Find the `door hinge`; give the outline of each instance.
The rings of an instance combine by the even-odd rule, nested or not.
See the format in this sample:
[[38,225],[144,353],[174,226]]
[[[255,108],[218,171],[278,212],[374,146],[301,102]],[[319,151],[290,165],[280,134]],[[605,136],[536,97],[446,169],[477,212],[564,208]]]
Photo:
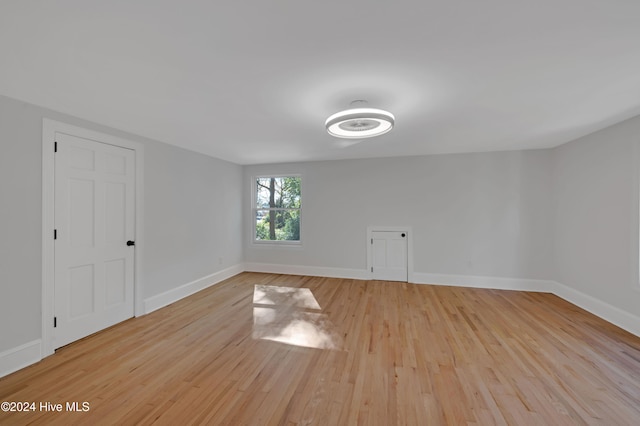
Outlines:
[[57,326],[57,317],[54,317],[54,320],[53,323],[55,329]]
[[54,152],[57,152],[57,149],[58,145],[56,140],[54,143]]
[[57,239],[57,231],[58,230],[54,229],[54,240]]
[[373,274],[373,267],[371,267],[371,271]]
[[373,246],[373,238],[371,238],[371,243]]

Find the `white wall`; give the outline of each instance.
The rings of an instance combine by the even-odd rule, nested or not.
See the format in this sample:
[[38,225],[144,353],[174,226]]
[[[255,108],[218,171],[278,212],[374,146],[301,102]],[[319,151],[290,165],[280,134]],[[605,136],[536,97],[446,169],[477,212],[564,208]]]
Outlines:
[[639,116],[559,147],[553,150],[553,185],[555,240],[555,280],[586,295],[638,316],[640,312],[640,285],[638,281],[638,191],[638,144],[640,140],[640,118]]
[[239,237],[243,232],[240,219],[242,206],[241,193],[242,170],[240,166],[91,123],[62,114],[0,96],[0,353],[41,338],[41,271],[42,171],[42,119],[45,117],[143,143],[145,147],[145,215],[143,273],[142,284],[145,298],[149,298],[242,262],[242,245]]
[[14,347],[40,338],[41,318],[41,251],[42,193],[41,115],[28,106],[0,96],[0,351]]
[[245,237],[245,262],[313,266],[365,271],[366,267],[366,228],[370,225],[395,226],[410,226],[413,230],[415,272],[462,275],[491,276],[548,280],[552,278],[551,156],[549,150],[528,151],[315,162],[252,166],[244,166],[245,211],[244,220],[248,230],[251,223],[252,176],[294,173],[302,175],[303,216],[302,221],[302,248],[277,248],[252,245],[250,234]]
[[170,290],[178,284],[184,284],[203,277],[222,269],[242,263],[242,196],[242,170],[240,166],[164,144],[156,143],[149,149],[145,146],[145,259],[144,264],[145,278],[144,299]]

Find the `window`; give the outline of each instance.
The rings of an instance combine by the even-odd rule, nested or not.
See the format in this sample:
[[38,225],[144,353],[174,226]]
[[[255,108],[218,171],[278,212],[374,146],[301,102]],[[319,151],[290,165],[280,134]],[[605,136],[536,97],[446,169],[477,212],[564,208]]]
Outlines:
[[254,215],[255,219],[254,236],[254,242],[274,241],[283,242],[300,242],[301,185],[301,178],[297,176],[269,177],[256,177],[255,184],[255,202]]

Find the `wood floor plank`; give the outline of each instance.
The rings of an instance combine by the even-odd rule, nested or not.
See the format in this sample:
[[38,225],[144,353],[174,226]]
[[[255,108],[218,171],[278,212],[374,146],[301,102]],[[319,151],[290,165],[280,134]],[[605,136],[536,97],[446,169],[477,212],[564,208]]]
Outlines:
[[91,405],[88,412],[0,412],[0,424],[20,425],[117,424],[341,425],[488,424],[581,424],[634,425],[640,423],[640,339],[550,294],[252,273],[244,273],[150,314],[125,322],[67,346],[41,362],[0,379],[0,401],[65,403],[86,401]]

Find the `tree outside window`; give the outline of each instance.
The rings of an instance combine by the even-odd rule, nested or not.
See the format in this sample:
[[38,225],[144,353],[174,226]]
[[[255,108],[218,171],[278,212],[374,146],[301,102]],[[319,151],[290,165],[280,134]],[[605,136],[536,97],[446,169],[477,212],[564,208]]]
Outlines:
[[285,241],[300,242],[301,177],[285,176],[283,177],[256,177],[255,220],[255,228],[254,241]]

